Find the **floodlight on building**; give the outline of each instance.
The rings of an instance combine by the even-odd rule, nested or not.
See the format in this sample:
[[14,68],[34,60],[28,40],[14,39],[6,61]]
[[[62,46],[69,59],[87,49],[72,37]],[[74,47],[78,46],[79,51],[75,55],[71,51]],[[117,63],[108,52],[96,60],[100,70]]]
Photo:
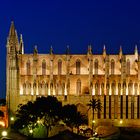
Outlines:
[[122,122],[124,121],[120,120],[120,124],[124,123]]
[[4,121],[0,121],[0,125],[4,127],[5,126],[5,122]]

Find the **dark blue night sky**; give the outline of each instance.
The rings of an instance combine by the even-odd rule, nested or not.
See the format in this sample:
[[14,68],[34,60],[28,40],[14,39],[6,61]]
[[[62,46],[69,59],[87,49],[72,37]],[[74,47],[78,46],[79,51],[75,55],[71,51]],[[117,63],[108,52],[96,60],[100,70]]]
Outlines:
[[10,25],[12,20],[14,21],[18,34],[22,33],[24,41],[25,47],[25,53],[32,53],[34,45],[37,45],[39,53],[48,53],[51,45],[52,45],[55,53],[65,53],[66,45],[70,45],[70,52],[78,54],[79,53],[86,53],[88,44],[92,44],[93,52],[97,54],[102,52],[103,44],[106,44],[107,53],[113,54],[117,54],[119,51],[119,46],[122,45],[124,53],[132,54],[134,52],[134,48],[135,44],[138,44],[138,48],[140,53],[140,1],[138,0],[1,0],[0,5],[0,65],[1,63],[0,71],[0,97],[5,97],[6,77],[6,39],[8,35]]

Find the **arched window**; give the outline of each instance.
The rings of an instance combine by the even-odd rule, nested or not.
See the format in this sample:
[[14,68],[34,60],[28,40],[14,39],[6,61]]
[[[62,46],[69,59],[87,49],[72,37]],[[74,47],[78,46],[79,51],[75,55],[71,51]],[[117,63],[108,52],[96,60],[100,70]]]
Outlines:
[[80,65],[80,60],[77,60],[76,63],[76,74],[80,74],[80,69],[81,63]]
[[98,62],[97,58],[94,62],[95,74],[96,76],[98,73]]
[[58,95],[62,95],[62,86],[61,81],[59,81],[58,86]]
[[31,95],[31,82],[30,84],[27,80],[26,85],[26,95]]
[[118,83],[118,93],[116,94],[121,95],[121,83]]
[[42,81],[42,95],[45,95],[45,83],[46,82]]
[[23,93],[25,96],[26,92],[26,84],[24,82],[23,87]]
[[62,95],[64,95],[65,91],[65,83],[63,81],[62,86]]
[[95,95],[98,95],[99,93],[99,83],[98,85],[99,81],[98,80],[95,84]]
[[79,95],[81,94],[81,80],[79,79],[78,78],[77,83],[76,89],[77,95]]
[[34,81],[33,86],[33,94],[36,95],[36,81]]
[[104,83],[102,83],[101,86],[101,95],[104,95]]
[[130,61],[131,60],[127,59],[127,75],[130,75]]
[[115,67],[115,63],[113,58],[111,61],[111,75],[114,75]]
[[62,73],[62,62],[59,58],[58,63],[58,75],[61,75]]
[[112,90],[112,94],[111,92],[112,95],[116,95],[116,84],[114,80],[111,86]]
[[32,74],[29,72],[31,71],[30,60],[28,60],[26,64],[27,75],[28,75]]
[[38,83],[38,95],[41,95],[42,91],[42,84],[40,83]]
[[126,82],[124,80],[123,85],[123,95],[126,95]]
[[45,86],[45,94],[48,95],[48,83],[46,83]]
[[106,95],[109,95],[110,83],[108,81],[106,84]]
[[46,75],[46,61],[44,59],[42,62],[42,75]]

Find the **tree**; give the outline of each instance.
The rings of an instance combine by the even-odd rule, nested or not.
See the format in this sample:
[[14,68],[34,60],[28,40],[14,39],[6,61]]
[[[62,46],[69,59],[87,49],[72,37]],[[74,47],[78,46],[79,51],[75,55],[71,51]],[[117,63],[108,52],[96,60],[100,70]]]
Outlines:
[[17,111],[16,115],[18,119],[15,122],[14,126],[18,129],[28,128],[29,129],[28,133],[30,130],[34,131],[32,130],[36,128],[40,125],[46,126],[47,134],[46,133],[47,137],[52,126],[56,125],[59,120],[60,116],[60,111],[62,107],[62,103],[58,101],[56,97],[50,96],[47,97],[40,97],[36,99],[37,100],[33,102],[29,101],[27,104],[21,105],[19,105],[19,107]]
[[[89,108],[89,109],[87,110],[92,109],[92,121],[94,120],[94,111],[98,111],[100,114],[102,107],[100,99],[96,99],[92,98],[87,105]],[[94,126],[93,121],[92,123],[92,132],[93,130],[93,124]]]
[[4,115],[3,111],[0,110],[0,117],[4,117]]
[[76,106],[72,104],[73,105],[66,104],[68,105],[63,106],[62,111],[62,119],[67,126],[69,126],[73,131],[73,127],[76,127],[79,131],[79,126],[83,124],[87,124],[87,117],[86,116],[81,114],[81,113],[77,111],[77,107]]
[[101,112],[102,107],[100,99],[96,99],[92,98],[87,105],[88,107],[90,108],[87,110],[92,109],[92,114],[93,116],[92,117],[94,121],[94,111],[98,111]]
[[0,106],[5,106],[6,104],[6,99],[0,99]]

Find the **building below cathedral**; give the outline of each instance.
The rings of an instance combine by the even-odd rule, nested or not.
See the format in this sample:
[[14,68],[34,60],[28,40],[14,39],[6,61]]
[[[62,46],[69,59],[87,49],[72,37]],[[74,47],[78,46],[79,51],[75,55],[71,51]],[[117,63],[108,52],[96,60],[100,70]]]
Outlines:
[[100,99],[102,104],[102,112],[94,112],[94,121],[95,125],[102,124],[110,124],[118,126],[136,126],[140,125],[140,55],[139,57],[137,46],[135,46],[134,54],[126,54],[124,55],[121,46],[118,54],[106,54],[106,50],[105,45],[103,49],[103,54],[98,55],[92,54],[92,47],[88,46],[87,54],[70,54],[68,46],[66,54],[54,54],[52,47],[49,54],[39,54],[36,46],[32,54],[24,54],[24,45],[23,40],[21,35],[19,41],[18,38],[13,21],[10,28],[7,44],[7,63],[6,67],[7,73],[7,81],[6,92],[8,106],[10,111],[14,113],[17,109],[18,105],[26,103],[30,100],[33,101],[39,96],[55,96],[64,104],[73,104],[77,105],[79,111],[80,111],[84,114],[88,114],[89,121],[89,125],[93,124],[92,123],[92,113],[90,110],[88,111],[87,103],[93,98]]

